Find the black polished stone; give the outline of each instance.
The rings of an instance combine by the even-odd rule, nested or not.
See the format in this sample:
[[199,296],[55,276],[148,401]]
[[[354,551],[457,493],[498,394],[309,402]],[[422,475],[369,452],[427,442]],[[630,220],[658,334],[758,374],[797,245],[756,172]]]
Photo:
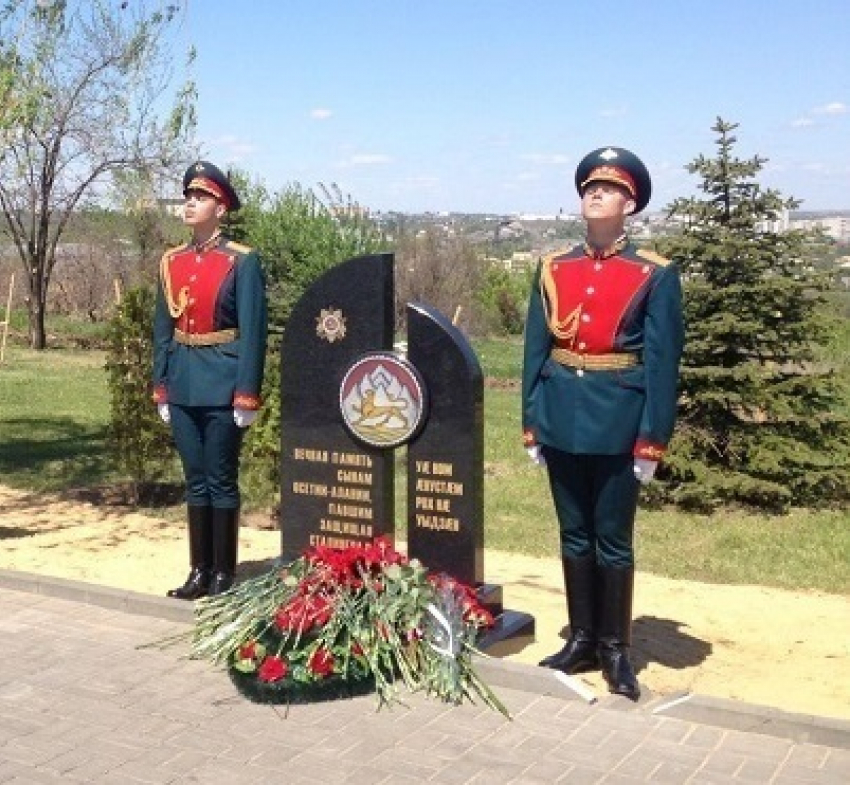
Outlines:
[[465,336],[439,311],[420,304],[407,304],[408,357],[424,380],[430,400],[428,420],[420,435],[408,445],[407,514],[409,556],[419,558],[432,572],[444,572],[469,585],[476,586],[483,582],[483,377],[478,359]]
[[368,543],[378,535],[394,536],[393,471],[393,450],[368,447],[353,437],[345,427],[340,409],[340,385],[350,366],[366,352],[392,350],[394,289],[393,254],[378,254],[350,259],[329,270],[309,287],[294,308],[283,335],[281,351],[281,496],[280,519],[283,561],[294,560],[311,544],[338,547]]

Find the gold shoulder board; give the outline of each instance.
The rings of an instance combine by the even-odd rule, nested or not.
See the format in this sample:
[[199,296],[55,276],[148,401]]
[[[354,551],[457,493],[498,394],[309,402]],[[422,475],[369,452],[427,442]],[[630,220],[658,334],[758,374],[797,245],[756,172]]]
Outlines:
[[250,247],[234,241],[230,240],[226,242],[226,247],[228,250],[232,250],[242,254],[247,254],[254,250]]
[[673,261],[651,250],[645,249],[638,249],[636,252],[638,256],[663,267],[664,267],[670,264]]

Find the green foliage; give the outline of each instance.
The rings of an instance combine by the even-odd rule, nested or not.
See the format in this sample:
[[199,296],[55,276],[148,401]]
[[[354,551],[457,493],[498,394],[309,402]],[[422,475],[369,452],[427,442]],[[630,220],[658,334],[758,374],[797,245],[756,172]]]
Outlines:
[[271,326],[278,331],[284,327],[293,306],[312,282],[333,266],[355,256],[385,250],[383,235],[367,213],[348,197],[344,197],[335,186],[324,190],[324,201],[308,190],[295,183],[279,192],[271,193],[261,184],[252,184],[242,175],[234,180],[240,184],[243,208],[238,215],[248,243],[259,251],[267,277]]
[[264,404],[259,417],[249,430],[243,446],[242,483],[251,495],[267,498],[277,495],[280,442],[280,373],[279,338],[293,307],[312,282],[333,266],[353,257],[384,250],[383,235],[368,215],[351,199],[343,196],[335,186],[324,190],[324,201],[296,184],[272,194],[261,184],[251,184],[244,173],[233,173],[233,180],[242,199],[243,207],[236,215],[238,229],[245,241],[260,253],[267,279],[270,331],[269,349],[263,391]]
[[279,496],[280,436],[281,419],[280,406],[280,336],[271,335],[269,341],[262,395],[263,405],[254,423],[250,427],[242,446],[242,460],[240,468],[240,483],[244,498],[265,504]]
[[108,334],[109,345],[106,362],[111,403],[110,408],[109,445],[121,470],[129,475],[138,491],[139,486],[163,477],[173,455],[173,447],[170,431],[160,421],[150,396],[153,319],[155,300],[154,291],[149,287],[140,287],[126,292],[121,304],[110,322]]
[[477,296],[488,265],[483,256],[467,238],[444,227],[431,227],[402,233],[396,238],[395,253],[396,326],[402,329],[406,326],[406,306],[407,302],[424,304],[436,309],[468,331],[477,334],[482,332],[481,308]]
[[486,330],[486,334],[505,335],[521,335],[524,328],[529,289],[533,277],[530,271],[518,273],[509,272],[501,263],[491,263],[486,269],[481,287],[477,293],[477,299],[483,310]]
[[668,483],[662,496],[689,508],[708,510],[733,503],[780,512],[792,505],[827,505],[845,499],[850,487],[850,435],[847,418],[838,412],[846,397],[839,366],[823,360],[823,350],[835,328],[825,297],[830,278],[816,270],[820,236],[810,232],[772,230],[769,225],[797,203],[772,190],[763,190],[755,179],[766,160],[757,156],[745,161],[733,156],[735,125],[718,120],[713,129],[718,135],[716,159],[700,156],[686,168],[701,177],[702,198],[676,199],[670,207],[670,216],[683,222],[683,232],[659,243],[659,251],[679,262],[685,284],[685,317],[688,331],[682,367],[679,425],[666,465]]
[[7,2],[0,12],[0,231],[16,249],[26,282],[31,347],[44,350],[47,340],[45,325],[49,290],[57,260],[56,252],[70,220],[91,193],[100,194],[113,175],[130,170],[167,177],[176,161],[185,160],[194,122],[195,92],[190,82],[175,93],[173,109],[169,111],[167,90],[175,73],[173,52],[181,2],[163,4],[154,0],[118,4],[107,0],[66,0],[48,3]]

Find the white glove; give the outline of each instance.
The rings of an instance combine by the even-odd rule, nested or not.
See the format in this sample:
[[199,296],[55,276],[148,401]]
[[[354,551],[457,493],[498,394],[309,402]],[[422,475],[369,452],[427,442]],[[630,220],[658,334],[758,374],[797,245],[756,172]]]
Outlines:
[[169,424],[171,419],[169,406],[166,402],[157,404],[158,412],[160,418],[165,424]]
[[539,466],[544,466],[546,463],[545,459],[542,453],[540,445],[534,445],[526,448],[528,455],[532,462]]
[[233,411],[233,416],[235,424],[240,428],[246,428],[252,424],[257,417],[258,413],[256,410],[251,410],[235,407]]
[[641,484],[647,484],[653,479],[658,463],[657,461],[641,458],[634,458],[634,475]]

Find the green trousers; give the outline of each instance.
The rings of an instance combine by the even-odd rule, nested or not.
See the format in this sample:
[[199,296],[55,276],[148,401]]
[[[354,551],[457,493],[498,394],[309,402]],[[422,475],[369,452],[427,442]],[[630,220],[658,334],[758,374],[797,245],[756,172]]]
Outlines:
[[562,556],[577,559],[594,554],[599,565],[609,567],[629,567],[634,566],[633,534],[640,485],[634,475],[632,455],[575,455],[544,446],[543,451],[547,466],[552,496],[559,523]]

